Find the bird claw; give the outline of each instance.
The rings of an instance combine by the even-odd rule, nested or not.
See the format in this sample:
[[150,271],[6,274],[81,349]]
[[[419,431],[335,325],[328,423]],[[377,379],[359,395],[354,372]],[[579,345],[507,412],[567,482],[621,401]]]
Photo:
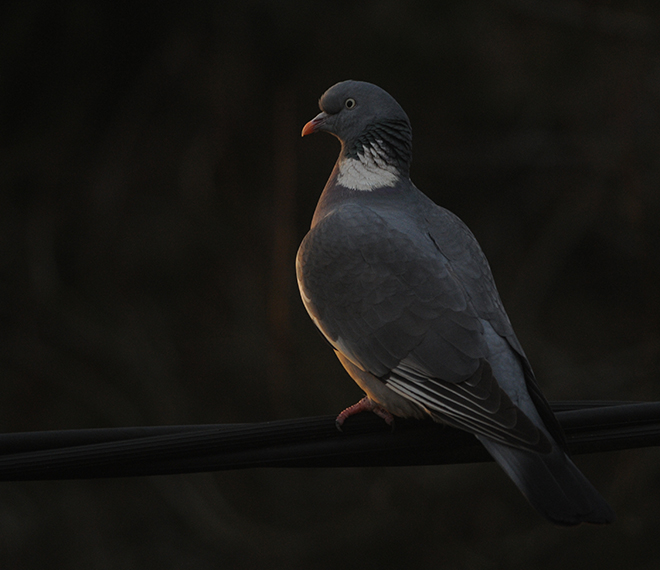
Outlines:
[[355,404],[342,411],[337,417],[334,424],[341,433],[342,427],[346,419],[351,416],[364,411],[371,411],[383,419],[389,425],[394,429],[394,416],[389,412],[365,396],[365,397]]

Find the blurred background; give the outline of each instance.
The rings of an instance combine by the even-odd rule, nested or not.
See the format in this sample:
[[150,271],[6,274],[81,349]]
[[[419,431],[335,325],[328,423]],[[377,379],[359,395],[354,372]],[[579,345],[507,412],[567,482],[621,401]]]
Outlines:
[[[489,258],[506,307],[548,399],[660,400],[660,43],[660,7],[650,0],[506,0],[337,2],[302,0],[167,3],[33,0],[4,6],[0,23],[0,424],[1,432],[144,425],[246,422],[335,413],[362,397],[304,313],[295,282],[294,257],[340,147],[330,135],[299,139],[302,125],[317,114],[317,99],[331,84],[350,78],[375,82],[397,98],[411,118],[414,134],[413,181],[433,199],[458,214],[472,228]],[[657,568],[660,561],[660,452],[649,449],[578,457],[576,462],[616,509],[619,521],[609,528],[556,529],[535,513],[496,465],[374,469],[269,470],[128,479],[0,484],[0,567],[16,569],[330,568],[563,569]]]

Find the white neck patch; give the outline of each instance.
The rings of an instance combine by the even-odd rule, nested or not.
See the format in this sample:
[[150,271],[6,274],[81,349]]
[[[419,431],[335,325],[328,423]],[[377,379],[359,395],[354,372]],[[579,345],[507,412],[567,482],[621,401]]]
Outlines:
[[383,158],[384,152],[381,146],[382,141],[377,141],[368,147],[363,147],[362,152],[358,152],[358,158],[345,158],[340,161],[337,183],[349,189],[363,191],[371,191],[378,188],[393,187],[401,176],[397,168],[387,163]]

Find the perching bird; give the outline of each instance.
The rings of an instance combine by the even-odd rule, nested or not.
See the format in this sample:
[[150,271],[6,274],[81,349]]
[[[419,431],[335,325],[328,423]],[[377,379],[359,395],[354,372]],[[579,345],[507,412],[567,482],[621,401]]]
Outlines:
[[486,258],[472,233],[457,216],[434,203],[414,186],[409,177],[413,136],[408,116],[393,97],[380,88],[367,82],[345,81],[332,86],[319,100],[321,112],[303,127],[302,136],[323,130],[340,139],[341,152],[316,208],[310,229],[299,249],[296,262],[298,284],[305,307],[318,328],[332,346],[341,363],[367,396],[337,417],[338,427],[352,414],[370,409],[391,423],[393,416],[420,418],[427,417],[474,434],[537,510],[558,525],[612,522],[613,510],[566,455],[563,432],[535,381],[533,372],[503,307]]

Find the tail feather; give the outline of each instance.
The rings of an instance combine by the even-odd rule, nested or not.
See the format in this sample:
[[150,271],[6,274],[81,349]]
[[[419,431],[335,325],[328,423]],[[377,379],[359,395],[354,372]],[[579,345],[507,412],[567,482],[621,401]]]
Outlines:
[[558,445],[553,444],[553,451],[547,454],[542,454],[515,448],[494,442],[483,437],[477,436],[495,460],[505,471],[532,505],[542,514],[554,523],[565,526],[576,525],[584,522],[596,524],[606,524],[614,521],[614,512],[604,499]]

